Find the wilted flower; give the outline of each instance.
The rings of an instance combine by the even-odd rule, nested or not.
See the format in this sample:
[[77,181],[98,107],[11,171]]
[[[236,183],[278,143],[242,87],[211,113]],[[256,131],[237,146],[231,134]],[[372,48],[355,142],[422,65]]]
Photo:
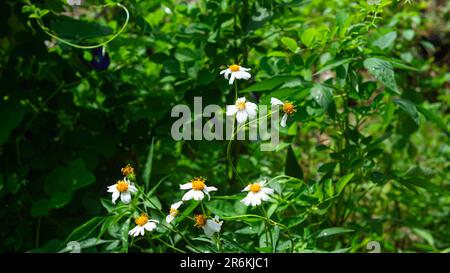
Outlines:
[[219,217],[217,215],[212,219],[207,219],[206,215],[200,214],[199,214],[194,216],[195,224],[196,227],[199,227],[203,229],[206,236],[211,238],[214,233],[216,233],[220,232],[223,221],[219,221]]
[[[245,68],[239,65],[233,64],[234,65],[230,65],[227,69],[221,71],[220,73],[221,75],[223,74],[226,80],[227,79],[228,81],[229,78],[229,83],[230,85],[233,84],[234,80],[237,79],[243,79],[247,80],[250,79],[251,75],[251,74],[246,71],[250,71],[250,68]],[[231,78],[230,76],[231,73]]]
[[295,105],[290,102],[286,101],[287,102],[282,102],[282,101],[276,98],[272,97],[271,100],[271,105],[281,105],[284,112],[285,113],[282,118],[280,124],[283,128],[284,127],[286,126],[286,122],[288,117],[296,112]]
[[185,190],[189,190],[182,198],[183,201],[185,201],[193,199],[199,201],[203,199],[205,194],[210,198],[209,192],[213,191],[217,191],[217,187],[209,187],[205,185],[205,181],[207,180],[201,177],[195,177],[188,183],[181,185],[180,184],[180,189]]
[[169,213],[170,214],[166,216],[166,222],[169,223],[174,220],[174,219],[178,214],[179,213],[178,209],[181,205],[184,202],[180,201],[171,205]]
[[141,216],[135,219],[136,227],[135,227],[131,230],[130,230],[128,234],[135,237],[140,235],[143,236],[145,232],[145,230],[152,231],[157,228],[156,227],[156,223],[160,223],[156,220],[153,220],[149,219],[148,215],[144,213]]
[[248,118],[253,119],[257,114],[256,109],[257,111],[257,105],[254,103],[250,102],[246,102],[246,97],[242,97],[237,99],[235,105],[228,105],[227,108],[226,115],[229,116],[236,114],[236,119],[238,123],[244,123]]
[[250,206],[255,206],[259,205],[263,202],[261,201],[266,201],[270,199],[269,195],[273,193],[274,191],[273,189],[266,187],[265,188],[266,180],[263,180],[256,182],[245,187],[242,191],[248,191],[247,195],[244,199],[240,200],[247,206],[252,205]]
[[126,204],[128,204],[131,200],[131,193],[137,192],[137,188],[129,182],[129,180],[125,178],[124,180],[119,180],[116,184],[109,186],[107,191],[111,193],[112,193],[112,203],[115,204],[116,200],[120,197],[122,202]]

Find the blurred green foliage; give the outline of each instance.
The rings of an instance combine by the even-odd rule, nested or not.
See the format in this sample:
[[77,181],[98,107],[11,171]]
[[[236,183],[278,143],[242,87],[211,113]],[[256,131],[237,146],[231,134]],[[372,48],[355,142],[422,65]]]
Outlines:
[[[446,1],[254,0],[238,1],[224,0],[174,1],[129,0],[119,1],[131,12],[128,24],[124,11],[117,6],[100,6],[113,1],[87,1],[82,7],[70,7],[63,1],[4,0],[0,4],[0,14],[4,21],[0,28],[0,192],[1,211],[0,252],[42,251],[53,252],[64,250],[68,240],[82,241],[82,251],[133,251],[164,252],[173,250],[156,240],[161,238],[186,251],[265,252],[312,251],[365,252],[368,241],[379,241],[383,252],[448,252],[450,247],[448,218],[450,213],[449,72],[449,5]],[[268,104],[272,96],[297,104],[297,113],[281,131],[281,142],[274,152],[260,152],[258,141],[233,142],[233,159],[240,177],[249,182],[261,177],[278,178],[270,182],[279,195],[265,206],[271,221],[239,215],[258,214],[258,210],[244,207],[239,201],[241,189],[226,157],[227,141],[174,141],[169,132],[175,119],[170,116],[171,107],[178,104],[193,105],[194,96],[201,96],[204,104],[234,104],[234,90],[218,72],[234,62],[251,68],[252,80],[238,82],[240,94],[257,103]],[[176,227],[196,246],[187,245],[180,236],[161,230],[147,240],[133,241],[127,234],[135,215],[123,204],[112,206],[106,187],[119,180],[120,168],[129,163],[135,167],[138,184],[146,190],[154,189],[142,203],[150,211],[166,210],[184,194],[177,188],[196,176],[208,177],[208,185],[219,187],[219,191],[206,206],[209,211],[224,218],[219,249],[205,239],[187,218]],[[102,48],[90,49],[76,48],[57,40],[41,29],[73,43],[86,46],[104,43],[126,24],[125,30]],[[198,210],[196,202],[183,207],[183,218]]]

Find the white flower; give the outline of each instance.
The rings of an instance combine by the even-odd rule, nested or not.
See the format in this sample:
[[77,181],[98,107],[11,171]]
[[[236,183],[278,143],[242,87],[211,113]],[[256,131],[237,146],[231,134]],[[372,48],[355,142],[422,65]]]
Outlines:
[[277,105],[281,105],[283,110],[285,113],[282,118],[280,124],[283,127],[285,127],[288,116],[294,114],[292,113],[296,112],[295,105],[290,102],[283,102],[280,100],[276,98],[272,97],[271,100],[271,104],[272,106]]
[[70,5],[74,6],[75,5],[79,5],[77,6],[81,5],[81,0],[67,0],[67,3]]
[[214,233],[218,233],[220,232],[223,221],[219,221],[219,217],[217,215],[212,219],[207,219],[205,215],[201,214],[199,214],[194,216],[194,220],[196,221],[195,226],[200,227],[204,230],[205,235],[210,238],[211,238]]
[[255,183],[247,185],[242,191],[248,191],[247,195],[244,199],[240,200],[247,206],[255,206],[259,205],[263,202],[261,201],[266,201],[270,199],[269,195],[273,193],[274,191],[273,189],[266,187],[264,187],[266,183],[266,180],[262,180]]
[[120,197],[123,203],[127,204],[130,203],[131,199],[131,193],[137,192],[137,188],[133,185],[130,182],[126,177],[124,180],[119,180],[116,184],[109,186],[107,192],[113,193],[112,194],[112,203],[115,204],[116,200]]
[[142,215],[135,220],[136,225],[133,229],[128,232],[128,234],[135,237],[140,235],[143,236],[145,232],[145,230],[152,231],[157,228],[156,227],[156,223],[160,223],[156,220],[150,220],[147,215],[148,214],[140,214]]
[[217,191],[217,187],[209,187],[205,185],[205,179],[201,177],[196,177],[191,180],[191,182],[181,185],[180,184],[180,189],[185,190],[190,190],[182,196],[182,201],[185,201],[193,199],[199,201],[203,199],[205,194],[210,198],[209,192],[213,191]]
[[238,123],[243,123],[248,119],[246,118],[252,119],[256,117],[257,113],[256,111],[258,107],[255,103],[250,102],[246,102],[246,97],[242,97],[237,99],[235,105],[228,105],[227,108],[226,115],[229,116],[236,114],[236,119]]
[[169,215],[166,216],[166,222],[168,223],[172,222],[177,215],[179,211],[178,210],[178,209],[181,205],[184,202],[180,201],[171,205]]
[[[229,83],[230,85],[233,84],[234,80],[237,79],[243,79],[247,80],[250,79],[251,75],[251,74],[246,71],[250,71],[250,68],[246,68],[239,66],[241,65],[232,64],[234,65],[230,65],[227,69],[221,71],[220,74],[220,75],[224,74],[225,79],[229,79]],[[231,78],[230,76],[231,73]]]

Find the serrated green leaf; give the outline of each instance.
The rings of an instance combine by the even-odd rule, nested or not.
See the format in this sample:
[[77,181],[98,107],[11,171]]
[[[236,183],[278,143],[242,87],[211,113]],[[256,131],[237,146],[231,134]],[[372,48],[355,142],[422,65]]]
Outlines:
[[344,188],[349,182],[353,177],[354,175],[354,173],[350,173],[342,177],[338,180],[336,184],[336,188],[335,190],[337,194],[340,194]]

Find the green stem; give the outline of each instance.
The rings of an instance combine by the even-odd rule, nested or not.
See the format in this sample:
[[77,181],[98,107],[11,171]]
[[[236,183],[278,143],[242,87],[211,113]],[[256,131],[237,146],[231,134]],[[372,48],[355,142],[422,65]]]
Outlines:
[[167,246],[175,250],[176,251],[183,253],[187,253],[186,252],[180,249],[179,249],[172,245],[159,238],[158,239],[158,240]]

